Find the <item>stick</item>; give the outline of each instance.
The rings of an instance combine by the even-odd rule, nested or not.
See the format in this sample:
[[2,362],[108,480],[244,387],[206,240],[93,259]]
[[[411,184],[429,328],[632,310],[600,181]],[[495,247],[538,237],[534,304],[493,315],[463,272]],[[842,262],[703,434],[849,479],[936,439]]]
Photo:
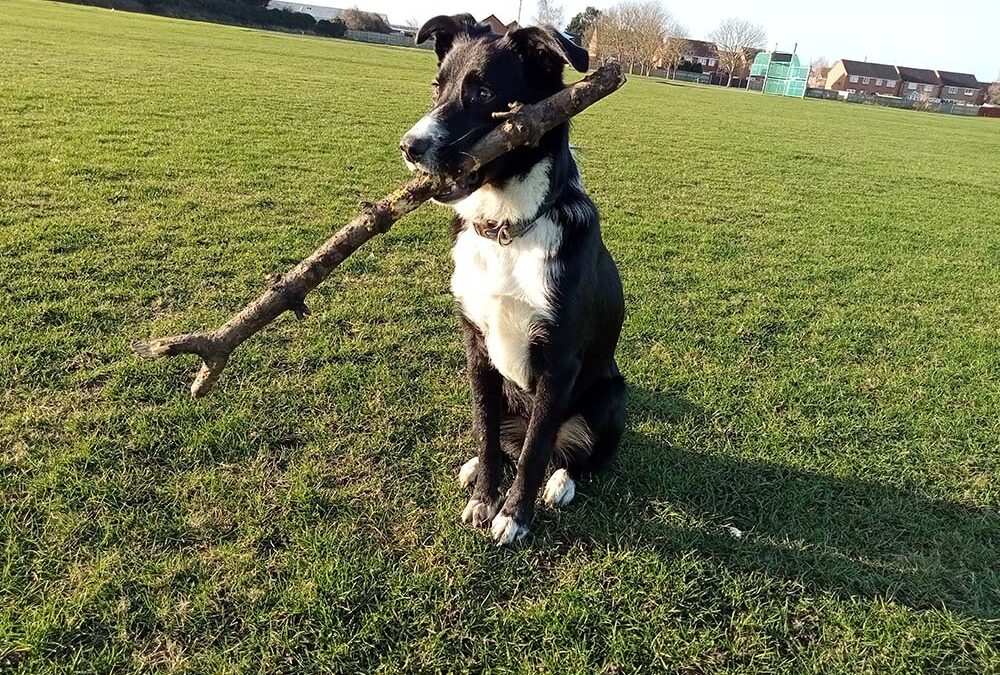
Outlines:
[[305,296],[327,278],[340,263],[371,238],[389,230],[394,223],[426,201],[452,188],[454,183],[516,147],[537,144],[545,133],[621,87],[626,81],[620,66],[614,63],[605,65],[582,80],[536,104],[512,105],[510,111],[494,115],[504,122],[476,143],[452,176],[419,175],[377,202],[364,204],[361,213],[331,237],[312,254],[285,274],[270,275],[267,280],[268,288],[257,298],[215,330],[133,342],[131,348],[140,356],[151,359],[188,354],[200,356],[203,364],[190,389],[192,396],[197,398],[209,392],[221,374],[235,348],[286,311],[292,311],[300,320],[310,313],[305,304]]

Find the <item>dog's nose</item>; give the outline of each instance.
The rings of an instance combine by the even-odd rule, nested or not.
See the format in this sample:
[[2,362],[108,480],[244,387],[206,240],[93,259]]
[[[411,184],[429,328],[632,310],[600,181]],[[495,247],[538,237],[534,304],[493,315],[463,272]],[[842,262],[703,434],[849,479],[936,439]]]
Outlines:
[[406,159],[413,163],[417,163],[424,155],[430,147],[430,140],[426,138],[416,137],[407,135],[402,138],[400,145],[400,149]]

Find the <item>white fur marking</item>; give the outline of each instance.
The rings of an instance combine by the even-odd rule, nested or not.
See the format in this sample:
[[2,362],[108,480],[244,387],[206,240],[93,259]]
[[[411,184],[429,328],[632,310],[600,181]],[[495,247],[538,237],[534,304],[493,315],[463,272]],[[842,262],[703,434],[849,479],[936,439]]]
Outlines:
[[520,525],[512,518],[501,514],[496,516],[492,522],[491,529],[492,537],[498,546],[509,545],[523,538],[528,533],[528,527]]
[[459,472],[459,484],[464,487],[469,487],[475,482],[478,472],[479,461],[477,457],[473,457],[466,462],[461,468]]
[[543,494],[543,501],[548,505],[554,507],[561,507],[570,503],[575,495],[575,481],[571,478],[566,469],[560,469],[555,471],[547,482]]
[[437,109],[433,109],[420,119],[404,134],[403,138],[411,137],[423,139],[430,139],[431,143],[428,150],[418,165],[410,161],[404,157],[404,162],[412,172],[423,166],[433,166],[436,158],[437,147],[444,136],[444,131],[437,117]]
[[[457,236],[452,252],[455,266],[450,286],[466,318],[477,326],[483,334],[491,362],[503,376],[527,391],[530,386],[529,342],[538,322],[552,319],[552,287],[562,268],[554,256],[561,242],[561,230],[547,217],[541,217],[529,231],[506,246],[477,235],[469,225]],[[503,190],[490,186],[484,186],[454,206],[465,219],[486,219],[500,221],[534,217],[548,189],[549,159],[536,165],[523,179],[513,181]]]
[[471,524],[477,527],[483,526],[487,523],[492,521],[496,515],[499,508],[497,504],[490,506],[483,502],[475,498],[471,498],[464,509],[461,518],[463,523]]

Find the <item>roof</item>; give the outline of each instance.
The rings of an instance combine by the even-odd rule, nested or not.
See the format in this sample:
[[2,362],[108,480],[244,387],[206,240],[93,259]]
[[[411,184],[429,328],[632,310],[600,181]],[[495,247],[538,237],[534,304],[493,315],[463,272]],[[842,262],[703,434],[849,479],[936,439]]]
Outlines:
[[508,24],[505,24],[497,18],[495,14],[492,14],[479,23],[483,24],[487,24],[495,35],[503,35],[510,31],[516,30],[521,26],[515,21],[513,21]]
[[715,43],[707,41],[687,39],[687,46],[685,56],[692,56],[704,58],[714,58],[717,54],[717,48]]
[[938,75],[940,79],[941,84],[946,86],[961,87],[972,89],[979,89],[983,87],[974,75],[970,74],[945,71],[938,71]]
[[915,68],[902,67],[898,67],[899,77],[902,81],[919,83],[923,84],[940,85],[941,81],[937,74],[931,70]]
[[879,79],[886,79],[893,80],[898,79],[896,67],[891,65],[871,62],[861,62],[845,59],[841,61],[848,75],[854,75]]

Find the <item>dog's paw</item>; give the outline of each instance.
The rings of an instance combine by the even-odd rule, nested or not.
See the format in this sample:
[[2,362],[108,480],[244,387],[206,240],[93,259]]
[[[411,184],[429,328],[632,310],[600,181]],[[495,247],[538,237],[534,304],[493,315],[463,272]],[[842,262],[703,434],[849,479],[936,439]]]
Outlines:
[[562,507],[568,505],[573,499],[575,495],[575,482],[565,469],[559,469],[555,471],[547,482],[543,494],[543,500],[549,507]]
[[521,539],[527,534],[529,529],[527,524],[520,523],[513,517],[502,514],[498,514],[493,518],[491,528],[492,537],[498,546],[510,545]]
[[475,497],[470,499],[461,516],[463,523],[470,524],[476,527],[484,527],[494,520],[494,518],[499,510],[499,505],[495,502],[492,503],[483,501]]
[[459,482],[462,487],[469,487],[473,485],[478,475],[479,461],[477,457],[473,457],[466,462],[461,468],[459,472]]

